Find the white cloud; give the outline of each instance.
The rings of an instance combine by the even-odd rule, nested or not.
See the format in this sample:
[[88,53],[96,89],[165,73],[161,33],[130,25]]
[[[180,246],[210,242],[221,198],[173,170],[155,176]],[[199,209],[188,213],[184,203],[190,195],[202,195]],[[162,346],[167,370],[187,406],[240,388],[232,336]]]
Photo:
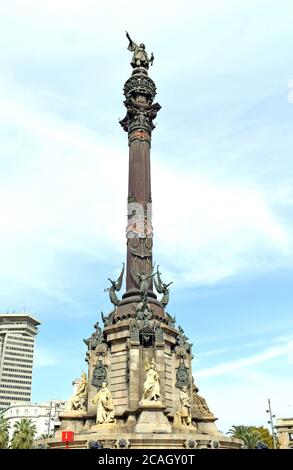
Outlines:
[[[292,257],[291,238],[285,227],[273,212],[260,188],[241,181],[241,178],[233,182],[200,172],[169,171],[155,166],[154,176],[156,190],[163,179],[165,189],[163,194],[155,193],[154,199],[156,203],[155,215],[160,214],[154,220],[158,240],[162,254],[167,258],[170,252],[180,254],[180,258],[175,257],[175,268],[180,269],[183,280],[191,282],[214,282],[245,270],[257,270],[282,261],[282,258]],[[176,187],[176,192],[171,189]]]
[[200,391],[205,397],[212,410],[219,419],[217,423],[218,428],[226,433],[232,425],[252,425],[269,427],[268,423],[269,417],[266,413],[268,405],[267,398],[271,399],[273,412],[277,418],[292,416],[292,397],[293,389],[291,376],[285,377],[280,377],[272,373],[268,374],[247,372],[243,369],[240,376],[226,383],[224,381],[213,383],[205,382],[200,384],[201,389]]
[[288,343],[288,362],[291,364],[293,364],[293,340],[290,340]]
[[208,356],[212,356],[224,353],[225,352],[229,351],[229,348],[217,348],[219,349],[215,349],[202,352],[197,355],[197,360],[203,357]]
[[[246,425],[267,426],[268,417],[265,412],[268,398],[272,400],[273,412],[277,418],[289,416],[293,407],[292,396],[293,392],[292,371],[292,336],[284,342],[284,338],[273,338],[271,343],[280,342],[277,346],[270,347],[246,357],[221,363],[213,367],[194,371],[195,381],[200,389],[200,393],[205,396],[212,410],[219,419],[218,428],[226,433],[232,425],[242,424]],[[273,366],[276,359],[278,363]]]
[[[119,250],[123,256],[126,219],[127,155],[125,138],[122,144],[86,127],[83,122],[74,121],[47,110],[47,99],[7,79],[0,92],[0,122],[6,137],[0,143],[3,170],[0,190],[1,242],[0,246],[2,277],[7,279],[12,278],[35,286],[53,296],[56,286],[48,285],[49,279],[54,277],[53,260],[57,253],[65,249],[80,252],[86,252],[92,256],[105,256],[108,251]],[[233,181],[208,168],[178,168],[175,162],[169,166],[153,159],[153,184],[155,243],[155,252],[160,254],[167,276],[176,277],[176,284],[211,283],[246,271],[265,270],[292,261],[292,238],[283,221],[278,218],[261,188],[254,182],[248,183],[238,175]],[[55,295],[59,298],[69,299],[57,288]]]
[[222,376],[241,369],[258,364],[260,364],[271,359],[283,356],[291,357],[292,351],[292,340],[284,344],[267,348],[257,353],[247,357],[237,359],[219,364],[213,367],[202,369],[196,370],[196,377],[200,378],[201,377]]

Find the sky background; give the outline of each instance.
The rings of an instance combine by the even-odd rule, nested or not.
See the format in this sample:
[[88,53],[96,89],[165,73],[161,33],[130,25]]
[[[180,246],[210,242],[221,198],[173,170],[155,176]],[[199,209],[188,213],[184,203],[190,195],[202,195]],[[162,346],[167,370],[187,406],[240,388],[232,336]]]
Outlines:
[[125,29],[137,43],[144,42],[148,52],[154,51],[155,61],[150,73],[158,88],[157,99],[162,106],[153,135],[152,162],[154,257],[167,281],[174,280],[168,312],[175,316],[193,344],[195,381],[219,420],[219,429],[225,432],[233,425],[267,425],[267,399],[271,398],[273,410],[277,417],[293,417],[293,218],[293,142],[292,135],[293,113],[293,67],[293,0],[205,0],[157,2],[152,0],[134,5],[132,1],[50,0],[0,0],[0,277],[0,311],[30,312],[42,322],[37,340],[33,385],[33,402],[57,398],[67,399],[72,394],[72,382],[86,366],[84,338],[89,337],[102,309],[106,315],[112,308],[104,288],[108,286],[107,278],[117,276],[125,257],[125,241],[128,155],[127,136],[117,122],[125,115],[122,87],[131,72]]

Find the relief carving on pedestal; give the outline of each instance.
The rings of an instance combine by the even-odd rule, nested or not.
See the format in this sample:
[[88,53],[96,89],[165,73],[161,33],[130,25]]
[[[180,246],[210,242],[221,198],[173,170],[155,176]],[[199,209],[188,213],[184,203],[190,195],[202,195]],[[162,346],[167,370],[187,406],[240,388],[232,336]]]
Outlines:
[[155,342],[158,343],[163,343],[164,341],[164,334],[163,330],[160,325],[161,324],[156,324],[155,327]]
[[132,321],[130,325],[130,340],[138,342],[139,340],[139,329],[136,321]]
[[97,389],[100,389],[101,388],[103,383],[106,382],[107,376],[107,370],[105,366],[102,361],[103,360],[98,360],[93,370],[92,383]]
[[184,388],[182,387],[187,387],[190,385],[189,372],[189,371],[184,362],[183,358],[181,358],[179,364],[179,365],[176,371],[176,387],[180,389]]

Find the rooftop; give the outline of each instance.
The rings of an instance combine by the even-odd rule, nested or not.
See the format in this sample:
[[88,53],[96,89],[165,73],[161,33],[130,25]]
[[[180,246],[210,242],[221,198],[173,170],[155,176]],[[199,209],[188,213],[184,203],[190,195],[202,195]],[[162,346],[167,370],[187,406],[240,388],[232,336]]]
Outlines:
[[16,314],[12,313],[14,314],[5,313],[7,314],[0,314],[0,323],[3,323],[8,320],[26,321],[31,323],[35,326],[39,325],[42,323],[30,315],[25,313]]

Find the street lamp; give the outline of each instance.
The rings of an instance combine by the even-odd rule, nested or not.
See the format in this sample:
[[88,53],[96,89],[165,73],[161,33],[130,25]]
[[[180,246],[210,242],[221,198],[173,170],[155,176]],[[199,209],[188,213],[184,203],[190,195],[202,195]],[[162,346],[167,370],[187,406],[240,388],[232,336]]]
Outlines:
[[[51,432],[51,422],[54,421],[54,417],[52,417],[52,399],[50,402],[50,408],[48,414],[48,420],[47,425],[48,423],[47,433],[49,439]],[[54,430],[54,427],[53,428]]]
[[269,413],[270,420],[268,422],[271,426],[272,435],[273,441],[273,448],[276,449],[276,438],[274,428],[273,418],[275,418],[275,415],[272,414],[271,407],[271,403],[269,398],[268,400],[268,405],[269,409],[265,411],[268,413]]

